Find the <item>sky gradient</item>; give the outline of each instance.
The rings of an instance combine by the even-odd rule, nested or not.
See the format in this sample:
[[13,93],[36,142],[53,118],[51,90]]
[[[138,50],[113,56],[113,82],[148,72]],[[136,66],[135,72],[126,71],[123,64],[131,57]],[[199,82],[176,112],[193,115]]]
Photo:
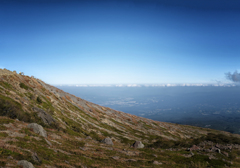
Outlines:
[[27,75],[39,78],[50,84],[86,84],[151,83],[216,83],[216,81],[226,82],[225,73],[240,70],[240,1],[202,0],[185,0],[179,1],[175,0],[123,1],[81,1],[33,0],[16,1],[0,0],[0,68],[4,68],[23,72]]

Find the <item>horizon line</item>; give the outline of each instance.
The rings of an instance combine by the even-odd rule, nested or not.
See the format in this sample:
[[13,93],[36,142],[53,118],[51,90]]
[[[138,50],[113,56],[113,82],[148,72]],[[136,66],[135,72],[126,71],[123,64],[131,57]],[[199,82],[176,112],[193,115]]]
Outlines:
[[179,86],[183,87],[192,86],[207,86],[224,87],[228,87],[239,86],[240,84],[236,83],[217,83],[219,84],[213,83],[177,83],[173,83],[155,84],[138,84],[131,83],[127,84],[54,84],[54,86],[65,86],[82,87],[175,87]]

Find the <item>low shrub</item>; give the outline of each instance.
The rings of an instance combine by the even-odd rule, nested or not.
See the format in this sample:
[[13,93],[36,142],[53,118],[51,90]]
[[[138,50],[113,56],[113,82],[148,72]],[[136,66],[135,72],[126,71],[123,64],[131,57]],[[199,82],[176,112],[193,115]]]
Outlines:
[[30,90],[33,91],[33,89],[32,88],[28,86],[23,83],[18,84],[20,85],[20,87],[26,90]]
[[37,99],[37,103],[41,104],[42,102],[41,98],[38,96]]

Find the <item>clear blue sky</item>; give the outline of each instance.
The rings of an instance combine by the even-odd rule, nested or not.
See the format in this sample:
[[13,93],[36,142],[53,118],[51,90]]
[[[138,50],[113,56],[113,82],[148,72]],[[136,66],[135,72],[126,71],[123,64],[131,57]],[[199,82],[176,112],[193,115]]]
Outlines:
[[223,1],[219,0],[166,0],[100,1],[45,0],[0,0],[0,68],[6,68],[12,70],[23,71],[27,75],[39,78],[50,84],[95,84],[142,83],[213,83],[218,80],[226,82],[224,74],[240,69],[240,1],[234,0]]

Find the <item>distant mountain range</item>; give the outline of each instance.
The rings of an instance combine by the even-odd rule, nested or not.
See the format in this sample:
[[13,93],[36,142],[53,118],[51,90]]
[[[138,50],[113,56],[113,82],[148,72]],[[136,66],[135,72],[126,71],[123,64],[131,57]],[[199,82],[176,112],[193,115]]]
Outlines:
[[240,162],[239,158],[240,150],[240,135],[233,134],[226,132],[203,128],[156,121],[118,111],[89,102],[59,89],[46,83],[39,79],[14,72],[0,69],[0,167],[17,167],[22,166],[23,168],[40,167],[45,167],[49,168],[56,167],[240,167]]

